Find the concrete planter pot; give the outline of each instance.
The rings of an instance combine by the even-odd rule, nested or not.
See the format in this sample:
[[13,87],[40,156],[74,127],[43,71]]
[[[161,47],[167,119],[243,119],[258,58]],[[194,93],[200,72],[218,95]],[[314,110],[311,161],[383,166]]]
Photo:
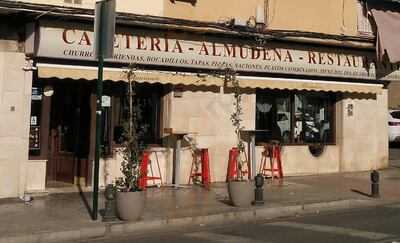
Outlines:
[[254,187],[252,182],[250,181],[229,181],[228,184],[228,191],[231,202],[234,206],[241,207],[249,207],[254,199]]
[[139,220],[142,215],[144,211],[145,203],[145,193],[142,191],[138,191],[134,192],[117,192],[116,195],[116,204],[117,214],[120,219],[126,221],[135,221]]

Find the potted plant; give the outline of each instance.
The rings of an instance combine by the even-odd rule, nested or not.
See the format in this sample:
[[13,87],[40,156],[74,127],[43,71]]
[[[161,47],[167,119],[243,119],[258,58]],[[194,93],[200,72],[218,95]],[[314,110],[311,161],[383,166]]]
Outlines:
[[140,163],[142,154],[142,150],[139,145],[140,132],[138,130],[138,123],[137,118],[139,110],[137,103],[135,101],[136,94],[134,76],[135,78],[134,68],[132,66],[127,73],[128,83],[128,98],[129,106],[127,121],[124,125],[124,131],[123,135],[124,139],[122,150],[121,149],[123,160],[121,164],[121,170],[123,177],[117,179],[115,183],[116,191],[116,207],[118,216],[121,220],[134,221],[138,220],[141,216],[144,210],[145,202],[145,192],[139,187],[140,173]]
[[242,108],[242,98],[240,90],[239,82],[236,78],[236,74],[233,70],[227,69],[225,75],[225,82],[230,82],[234,90],[234,104],[233,102],[234,110],[231,116],[231,122],[234,127],[237,138],[237,153],[235,154],[237,162],[237,167],[236,169],[237,173],[236,178],[228,180],[228,191],[231,202],[234,206],[242,207],[246,207],[250,206],[254,198],[252,182],[246,179],[244,175],[245,169],[245,164],[247,163],[247,159],[245,155],[245,147],[240,135],[240,131],[243,130],[242,121],[241,117],[243,113]]

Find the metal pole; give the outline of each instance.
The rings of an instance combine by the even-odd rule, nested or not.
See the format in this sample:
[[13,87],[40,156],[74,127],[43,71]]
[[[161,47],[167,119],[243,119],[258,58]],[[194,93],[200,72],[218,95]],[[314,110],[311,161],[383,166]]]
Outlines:
[[[98,35],[100,36],[98,44],[99,44],[98,63],[98,78],[96,84],[96,130],[95,153],[94,169],[93,190],[93,204],[92,219],[97,221],[98,211],[98,202],[99,180],[99,163],[100,157],[101,135],[102,108],[102,105],[103,81],[103,71],[104,59],[102,51],[103,47],[102,38],[102,15],[99,19],[100,23],[99,22],[100,26]],[[100,11],[101,15],[103,11]],[[103,5],[100,7],[103,8]]]
[[180,168],[181,144],[181,139],[180,135],[177,135],[176,145],[175,152],[175,173],[174,180],[175,178],[174,184],[175,188],[179,188],[180,178],[179,172],[180,174]]
[[374,171],[370,174],[371,184],[371,196],[375,198],[381,197],[379,195],[379,181],[380,175],[379,177],[379,172],[375,170],[372,170]]
[[[252,173],[253,175],[252,169],[253,171],[252,164],[252,159],[253,155],[252,154],[251,137],[249,137],[249,139],[247,145],[248,159],[248,163],[250,163],[251,167],[248,169],[250,170],[248,175],[248,179],[251,180],[252,178]],[[250,133],[248,134],[250,135]]]
[[251,179],[253,179],[256,175],[256,154],[255,137],[255,133],[252,133],[250,134],[251,138],[251,164],[252,162],[251,171]]

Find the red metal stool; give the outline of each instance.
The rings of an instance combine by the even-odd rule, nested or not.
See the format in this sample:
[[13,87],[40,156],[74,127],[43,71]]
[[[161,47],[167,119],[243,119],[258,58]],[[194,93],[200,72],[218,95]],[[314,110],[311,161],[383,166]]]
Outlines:
[[[160,180],[161,185],[163,183],[162,181],[161,172],[158,160],[158,158],[156,158],[159,174],[159,176],[154,176],[153,170],[152,163],[150,159],[150,151],[144,151],[142,157],[142,159],[140,163],[140,176],[138,184],[139,188],[145,191],[148,185],[148,180],[152,180],[154,184],[156,180]],[[150,167],[151,176],[148,176],[148,169],[149,165]]]
[[[201,182],[204,187],[208,189],[210,185],[210,175],[209,160],[209,156],[208,149],[201,149],[196,153],[195,154],[192,163],[192,164],[189,177],[188,184],[191,184],[191,182],[198,181],[198,177],[201,177]],[[199,172],[199,164],[201,167],[201,172]],[[198,160],[200,156],[200,163]]]
[[[270,142],[272,143],[263,143],[264,149],[262,153],[261,161],[260,166],[259,173],[266,177],[270,176],[273,181],[274,178],[283,179],[283,173],[281,157],[281,151],[280,147],[279,142],[275,141]],[[267,167],[267,158],[269,158],[269,163],[270,165],[268,169]]]
[[237,148],[233,148],[229,150],[229,158],[228,162],[227,173],[226,182],[233,180],[234,180],[237,175],[238,168],[237,167],[237,159],[239,151]]
[[244,169],[240,168],[239,169],[238,158],[240,155],[239,149],[235,147],[233,147],[229,152],[229,156],[227,172],[227,176],[226,181],[234,180],[238,178],[240,172],[243,176],[249,173],[247,172],[250,171],[250,165],[247,161],[247,158],[246,160],[247,166],[247,170],[242,170]]

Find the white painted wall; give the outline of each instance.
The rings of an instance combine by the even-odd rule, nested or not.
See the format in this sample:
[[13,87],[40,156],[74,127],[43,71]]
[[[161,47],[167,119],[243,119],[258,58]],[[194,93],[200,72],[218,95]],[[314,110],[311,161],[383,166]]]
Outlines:
[[10,43],[4,43],[0,42],[0,118],[0,198],[9,197],[15,197],[23,194],[26,187],[26,164],[28,160],[28,143],[31,87],[32,83],[32,73],[21,70],[25,65],[25,57],[24,53],[16,52],[17,48],[10,48]]
[[28,160],[27,164],[26,165],[26,191],[29,192],[44,192],[46,189],[46,166],[47,160]]
[[[388,166],[388,128],[387,115],[388,103],[387,90],[382,90],[382,94],[376,96],[351,94],[345,94],[342,101],[339,104],[343,114],[340,118],[342,126],[338,134],[341,147],[341,171],[354,171],[369,170],[383,168]],[[347,112],[347,108],[349,104],[353,104],[353,116],[349,116]]]

